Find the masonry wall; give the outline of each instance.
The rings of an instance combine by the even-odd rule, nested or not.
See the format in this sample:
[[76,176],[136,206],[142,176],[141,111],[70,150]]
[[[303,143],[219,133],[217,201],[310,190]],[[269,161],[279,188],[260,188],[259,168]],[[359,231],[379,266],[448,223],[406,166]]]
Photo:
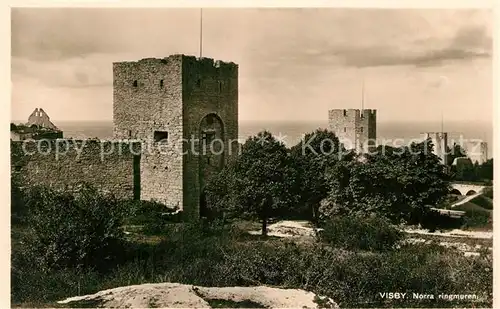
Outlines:
[[336,135],[346,148],[350,149],[354,149],[357,140],[356,137],[356,124],[359,120],[359,111],[352,109],[337,109],[329,111],[329,127]]
[[[201,122],[208,115],[213,115],[222,122],[224,144],[225,150],[223,156],[224,163],[230,159],[230,153],[234,157],[237,153],[238,123],[238,66],[233,63],[228,63],[206,58],[198,59],[194,57],[184,56],[183,61],[183,118],[184,138],[190,140],[194,138],[201,141]],[[202,154],[198,155],[190,151],[186,151],[187,155],[184,158],[184,202],[187,211],[194,217],[199,216],[200,210],[200,199],[204,187],[209,179],[208,178],[220,169],[216,160],[209,163]],[[233,140],[231,151],[229,149],[231,140]]]
[[336,109],[329,111],[329,127],[339,138],[346,148],[350,149],[354,149],[359,152],[369,150],[370,147],[375,147],[376,131],[376,110],[365,110],[361,111],[357,109]]
[[38,185],[43,185],[58,189],[74,189],[80,182],[87,182],[95,186],[105,193],[113,193],[116,197],[126,199],[138,198],[140,188],[137,177],[139,166],[141,146],[139,143],[119,143],[106,141],[90,140],[78,141],[74,140],[46,141],[11,141],[11,177],[22,187]]
[[359,143],[365,152],[374,149],[376,146],[376,110],[365,109],[360,112],[360,116],[359,121],[357,128]]
[[[182,55],[174,55],[163,59],[144,59],[133,62],[122,62],[113,64],[114,87],[113,93],[114,135],[117,139],[137,138],[143,141],[143,151],[141,159],[141,200],[156,200],[170,207],[183,207],[182,158],[183,117],[182,100]],[[167,138],[161,141],[155,140],[155,132],[167,134]]]

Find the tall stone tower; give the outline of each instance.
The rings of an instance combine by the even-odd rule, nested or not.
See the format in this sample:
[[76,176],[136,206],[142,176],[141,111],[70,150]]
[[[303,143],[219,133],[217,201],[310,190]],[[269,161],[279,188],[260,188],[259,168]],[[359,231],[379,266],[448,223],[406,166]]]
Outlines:
[[329,127],[337,136],[347,149],[353,149],[358,153],[364,153],[375,150],[376,144],[376,110],[368,109],[363,110],[355,109],[336,109],[332,110],[329,110]]
[[174,55],[161,59],[149,58],[134,62],[123,62],[113,63],[114,139],[139,139],[143,141],[140,166],[140,199],[145,200],[155,200],[163,203],[170,207],[177,207],[190,217],[199,217],[204,205],[204,187],[211,174],[220,170],[231,155],[235,155],[238,133],[238,66],[233,63],[227,63],[207,58],[197,58],[193,56]]
[[424,132],[426,133],[422,133],[422,138],[425,140],[431,139],[433,146],[433,152],[436,156],[440,158],[441,163],[446,166],[448,165],[448,133],[446,132]]

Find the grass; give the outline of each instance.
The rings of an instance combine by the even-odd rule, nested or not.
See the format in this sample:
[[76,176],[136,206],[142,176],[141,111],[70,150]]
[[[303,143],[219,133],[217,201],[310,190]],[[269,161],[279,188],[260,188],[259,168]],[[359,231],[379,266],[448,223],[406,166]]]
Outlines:
[[417,238],[434,241],[439,243],[440,242],[459,243],[463,243],[468,245],[472,247],[474,247],[477,245],[488,248],[493,246],[493,240],[491,239],[482,239],[466,237],[452,237],[442,236],[423,234],[419,234],[411,237],[412,238]]
[[464,228],[471,230],[482,230],[480,231],[488,230],[492,230],[493,226],[492,222],[493,216],[492,210],[484,208],[476,204],[471,201],[467,202],[454,208],[456,210],[465,211],[464,222],[465,220]]
[[492,213],[492,210],[486,209],[483,207],[482,207],[471,201],[470,201],[453,208],[453,210],[457,210],[469,212],[473,213],[490,214]]
[[470,201],[472,203],[484,209],[492,211],[493,209],[493,200],[490,198],[483,195],[480,195]]
[[[66,269],[43,273],[34,265],[25,265],[16,276],[14,281],[13,306],[46,307],[62,307],[54,302],[68,297],[95,293],[100,290],[134,284],[162,282],[175,282],[205,286],[249,286],[262,284],[285,288],[300,288],[330,297],[343,307],[380,306],[433,306],[430,302],[408,303],[383,303],[377,296],[379,291],[391,290],[396,286],[409,291],[434,290],[442,292],[488,294],[491,289],[491,272],[485,271],[485,267],[491,267],[491,262],[480,258],[467,259],[451,250],[430,246],[415,245],[391,252],[382,253],[340,249],[317,243],[295,244],[292,240],[260,237],[250,238],[242,237],[242,233],[215,232],[212,236],[201,235],[196,229],[185,228],[182,224],[171,225],[170,233],[160,236],[138,234],[128,238],[129,247],[126,260],[116,265],[106,273],[99,273],[90,269],[75,270]],[[212,306],[231,307],[254,307],[254,304],[229,302],[213,300]],[[252,224],[242,223],[238,225],[253,229]],[[19,250],[19,246],[13,246],[14,255]],[[450,303],[440,303],[440,307],[453,305]],[[461,302],[464,306],[472,304]],[[491,300],[486,300],[487,306]]]

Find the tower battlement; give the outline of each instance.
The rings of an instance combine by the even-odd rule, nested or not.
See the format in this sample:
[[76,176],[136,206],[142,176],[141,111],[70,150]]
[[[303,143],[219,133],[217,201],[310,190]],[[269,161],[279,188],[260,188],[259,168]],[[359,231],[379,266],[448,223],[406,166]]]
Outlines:
[[175,54],[170,56],[162,58],[145,58],[134,61],[113,62],[113,68],[120,68],[146,66],[153,70],[163,65],[166,66],[175,63],[184,63],[192,69],[195,69],[207,73],[211,72],[212,73],[216,72],[220,74],[233,74],[238,72],[238,65],[233,62],[228,62],[220,60],[216,60],[211,58],[190,56],[191,55]]

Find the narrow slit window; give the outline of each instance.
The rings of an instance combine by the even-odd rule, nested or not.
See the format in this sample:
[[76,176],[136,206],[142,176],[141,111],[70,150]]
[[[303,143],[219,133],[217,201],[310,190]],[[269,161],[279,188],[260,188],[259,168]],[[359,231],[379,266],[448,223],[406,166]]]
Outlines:
[[164,86],[164,80],[162,80],[164,79],[160,80],[160,88],[163,88]]
[[137,87],[138,86],[138,82],[139,81],[135,80],[133,82],[133,87]]
[[344,108],[343,113],[344,114],[342,115],[347,116],[347,112]]
[[345,127],[344,127],[344,131],[345,133],[347,128]]

